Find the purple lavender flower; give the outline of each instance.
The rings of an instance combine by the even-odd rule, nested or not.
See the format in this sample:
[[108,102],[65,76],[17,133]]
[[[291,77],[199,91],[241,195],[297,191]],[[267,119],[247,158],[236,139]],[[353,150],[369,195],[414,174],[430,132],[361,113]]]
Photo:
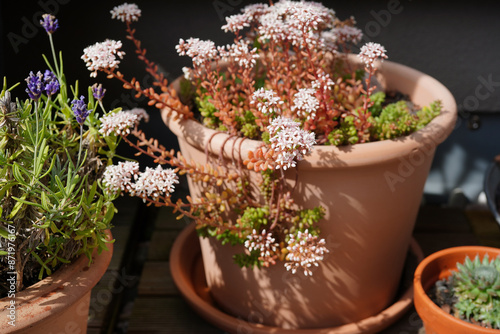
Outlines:
[[93,95],[96,100],[101,101],[103,98],[105,94],[106,91],[107,90],[102,87],[102,84],[99,84],[95,83],[92,87],[92,93]]
[[26,91],[31,99],[35,101],[38,101],[45,87],[43,74],[42,74],[39,70],[35,76],[31,70],[29,76],[25,79],[27,83],[28,89],[27,87]]
[[58,21],[53,15],[49,14],[43,14],[42,16],[42,20],[40,20],[40,24],[41,24],[48,34],[52,34],[54,32],[59,28]]
[[52,71],[48,70],[46,70],[44,74],[44,89],[47,95],[50,96],[56,94],[60,87],[59,81],[58,80],[56,76]]
[[77,122],[82,126],[85,121],[85,120],[88,116],[92,110],[87,110],[87,107],[84,100],[84,96],[81,96],[79,100],[75,98],[72,102],[72,110],[76,118]]

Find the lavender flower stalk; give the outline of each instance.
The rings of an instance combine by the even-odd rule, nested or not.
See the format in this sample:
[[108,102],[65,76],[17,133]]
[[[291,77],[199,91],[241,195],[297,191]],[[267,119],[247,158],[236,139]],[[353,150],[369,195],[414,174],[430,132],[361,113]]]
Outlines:
[[60,85],[59,81],[56,76],[52,71],[48,70],[46,70],[44,74],[43,80],[44,82],[44,90],[48,97],[49,97],[55,94],[59,91],[60,87]]
[[40,23],[47,33],[49,38],[50,45],[55,67],[57,77],[61,82],[61,74],[59,68],[58,62],[55,51],[52,35],[59,27],[59,25],[58,21],[55,16],[54,16],[50,14],[43,14],[42,16],[42,20],[40,20]]
[[[29,97],[34,101],[35,125],[36,132],[35,135],[36,139],[35,143],[34,156],[34,161],[36,161],[37,157],[39,138],[39,127],[38,102],[41,96],[44,89],[44,85],[43,76],[39,70],[35,76],[32,71],[26,79],[25,79],[28,87],[26,91]],[[34,167],[32,175],[35,175],[35,165]]]
[[72,102],[72,110],[76,118],[76,119],[80,126],[80,140],[78,158],[78,165],[80,164],[81,154],[82,149],[83,131],[83,124],[88,116],[92,110],[87,110],[87,107],[84,100],[84,96],[81,96],[79,100],[75,98]]
[[80,99],[74,99],[72,102],[72,110],[75,116],[78,123],[79,123],[81,127],[92,110],[87,110],[87,107],[84,100],[84,96],[81,96]]
[[58,20],[53,15],[49,14],[43,14],[42,16],[42,20],[40,20],[40,23],[47,33],[48,34],[50,35],[56,31],[59,27]]
[[44,82],[44,78],[41,72],[39,70],[36,75],[31,71],[29,75],[25,80],[27,83],[27,87],[26,91],[31,99],[36,102],[40,99],[42,93],[45,87]]
[[100,84],[95,83],[91,88],[92,88],[92,94],[94,98],[98,101],[99,105],[105,114],[106,111],[103,105],[102,101],[106,92],[106,89]]
[[106,89],[102,87],[102,84],[99,84],[95,83],[92,87],[92,93],[95,99],[101,102],[106,92]]

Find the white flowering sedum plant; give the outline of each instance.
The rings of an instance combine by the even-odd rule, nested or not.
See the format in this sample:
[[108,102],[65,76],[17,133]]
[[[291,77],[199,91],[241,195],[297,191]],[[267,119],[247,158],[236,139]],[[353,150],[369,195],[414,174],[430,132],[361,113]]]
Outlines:
[[[127,193],[141,198],[152,205],[173,207],[175,211],[194,220],[200,235],[216,237],[223,243],[240,244],[245,247],[244,253],[235,255],[236,262],[243,266],[268,266],[282,262],[286,269],[294,273],[300,270],[309,276],[328,250],[316,223],[324,217],[324,208],[300,208],[293,202],[293,190],[285,181],[285,170],[293,168],[319,144],[344,145],[393,138],[408,134],[421,128],[440,112],[440,101],[418,110],[406,99],[389,104],[385,92],[376,92],[374,81],[376,62],[387,58],[385,47],[375,43],[368,43],[359,48],[360,65],[353,64],[348,55],[363,36],[352,17],[343,21],[337,18],[334,11],[316,2],[282,0],[275,3],[248,5],[238,14],[228,17],[222,30],[235,34],[232,45],[216,46],[213,41],[195,38],[181,39],[176,47],[179,55],[192,58],[192,68],[183,68],[184,76],[179,93],[174,90],[154,63],[148,60],[132,26],[142,15],[137,5],[126,3],[111,10],[112,17],[126,23],[127,38],[134,44],[138,58],[146,63],[146,71],[156,79],[152,87],[144,87],[134,78],[128,80],[117,68],[124,55],[120,41],[107,40],[85,48],[82,58],[94,78],[100,70],[108,77],[120,80],[125,88],[149,99],[149,104],[168,111],[175,118],[198,119],[206,126],[229,134],[261,140],[262,146],[249,154],[235,172],[218,163],[202,165],[186,160],[180,152],[169,151],[145,135],[137,126],[139,118],[117,112],[103,120],[101,134],[108,136],[120,136],[142,154],[152,157],[160,166],[155,169],[147,168],[143,173],[135,162],[123,162],[107,168],[103,182],[112,194]],[[200,182],[205,190],[203,197],[172,201],[171,194],[174,190],[178,174],[187,174],[193,182]],[[262,174],[261,192],[258,197],[249,190],[247,169]],[[169,169],[162,169],[163,164],[170,165]],[[238,216],[230,218],[228,211]]]
[[[111,228],[111,221],[115,212],[113,201],[117,197],[102,188],[100,180],[107,164],[112,165],[119,138],[106,137],[100,134],[101,124],[109,115],[102,102],[105,92],[101,84],[90,87],[80,94],[78,83],[71,87],[66,83],[61,54],[56,55],[51,35],[58,29],[58,20],[52,15],[44,14],[41,23],[48,35],[53,55],[52,63],[44,56],[48,69],[42,72],[30,72],[26,80],[26,91],[8,87],[4,78],[4,86],[0,94],[0,278],[0,298],[13,293],[12,286],[19,291],[50,275],[63,264],[70,263],[75,257],[85,254],[91,261],[94,250],[103,251],[112,240],[108,240],[107,230]],[[139,118],[134,112],[129,112],[130,118]]]

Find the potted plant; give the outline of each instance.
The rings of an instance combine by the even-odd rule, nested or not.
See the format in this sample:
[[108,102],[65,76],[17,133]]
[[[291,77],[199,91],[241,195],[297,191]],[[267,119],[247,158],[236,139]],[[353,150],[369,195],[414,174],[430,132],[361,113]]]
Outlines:
[[111,259],[113,249],[110,228],[115,209],[112,202],[116,198],[102,190],[100,179],[105,167],[111,163],[118,142],[110,138],[104,139],[98,131],[100,123],[99,113],[107,113],[102,103],[105,90],[96,85],[80,93],[78,83],[70,88],[66,81],[63,69],[62,55],[55,52],[52,35],[58,28],[58,21],[53,15],[45,14],[41,22],[49,37],[53,58],[52,65],[44,55],[48,68],[44,72],[28,73],[26,92],[8,87],[5,80],[0,96],[0,315],[0,332],[46,333],[51,332],[86,332],[91,289],[95,286],[105,272]]
[[430,255],[421,262],[417,268],[414,278],[415,307],[424,324],[427,334],[451,333],[498,333],[500,329],[500,249],[490,247],[474,246],[462,246],[442,250]]
[[[211,297],[221,309],[236,318],[282,328],[323,328],[357,322],[377,314],[393,302],[402,272],[425,182],[436,147],[452,132],[456,115],[456,104],[450,92],[436,80],[408,67],[382,60],[387,58],[385,49],[377,43],[366,43],[356,58],[349,52],[361,38],[361,31],[354,26],[354,19],[338,20],[332,11],[317,3],[280,1],[270,5],[258,4],[245,7],[242,13],[229,17],[222,29],[235,33],[234,44],[218,48],[213,42],[196,39],[180,40],[177,51],[193,59],[193,67],[184,71],[186,80],[180,79],[170,85],[154,63],[148,59],[132,25],[142,15],[136,4],[124,4],[113,9],[112,16],[126,23],[127,38],[134,43],[138,57],[145,62],[147,71],[155,80],[153,87],[144,87],[134,78],[128,79],[117,69],[123,53],[120,42],[108,40],[86,48],[82,57],[94,77],[99,71],[122,82],[125,89],[131,89],[161,110],[164,121],[178,137],[181,152],[169,151],[157,141],[149,138],[137,126],[137,119],[129,119],[120,113],[109,115],[100,129],[107,135],[120,136],[140,153],[152,157],[159,165],[141,172],[138,163],[124,162],[107,168],[104,182],[110,190],[138,196],[151,205],[173,207],[179,216],[193,219],[200,239],[205,273]],[[171,195],[178,180],[178,175],[187,175],[191,196],[173,201]],[[171,266],[183,260],[172,259]]]

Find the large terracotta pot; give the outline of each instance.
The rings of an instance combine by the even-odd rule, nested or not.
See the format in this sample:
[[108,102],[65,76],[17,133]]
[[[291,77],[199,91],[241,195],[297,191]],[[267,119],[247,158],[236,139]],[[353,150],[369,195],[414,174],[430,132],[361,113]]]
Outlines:
[[450,276],[452,272],[457,270],[457,262],[463,263],[467,255],[472,260],[477,254],[482,259],[486,253],[492,259],[500,255],[500,249],[491,247],[473,246],[462,246],[445,249],[432,254],[423,260],[416,269],[414,277],[414,302],[416,310],[423,321],[426,334],[446,334],[450,333],[457,334],[478,334],[482,333],[487,334],[499,334],[500,330],[484,328],[461,320],[445,312],[430,299],[426,292],[439,280]]
[[[0,333],[17,333],[30,334],[53,333],[76,333],[85,334],[87,330],[87,325],[92,288],[97,284],[108,268],[113,252],[113,244],[107,244],[108,250],[98,255],[94,251],[93,262],[89,267],[89,260],[84,254],[70,264],[63,266],[53,274],[39,282],[15,294],[15,299],[6,297],[0,300]],[[15,327],[8,323],[13,320],[12,315],[15,316]],[[15,301],[15,311],[11,305],[11,300]],[[111,233],[107,232],[111,241]]]
[[[396,90],[409,94],[414,102],[423,106],[440,98],[445,110],[425,128],[405,138],[342,147],[316,146],[312,154],[298,164],[299,175],[294,195],[297,204],[310,208],[320,205],[326,207],[326,217],[319,225],[330,252],[311,277],[306,277],[301,273],[294,275],[286,271],[282,264],[259,270],[241,269],[233,262],[232,257],[236,250],[230,246],[223,246],[214,239],[200,239],[208,286],[214,299],[223,310],[246,321],[286,328],[324,328],[358,321],[377,314],[393,301],[400,279],[426,180],[436,148],[452,131],[456,120],[456,104],[450,92],[436,80],[409,67],[387,61],[379,65],[379,80],[387,90]],[[261,143],[253,140],[233,138],[206,128],[193,120],[179,121],[163,112],[163,118],[168,127],[177,135],[182,154],[187,158],[204,164],[207,160],[206,148],[214,161],[223,153],[227,166],[233,166],[232,161],[247,158],[247,152],[258,147]],[[188,179],[191,194],[194,198],[204,192],[202,187]],[[287,175],[291,184],[295,184],[295,170],[289,170]],[[251,178],[256,182],[260,176],[252,172]]]

